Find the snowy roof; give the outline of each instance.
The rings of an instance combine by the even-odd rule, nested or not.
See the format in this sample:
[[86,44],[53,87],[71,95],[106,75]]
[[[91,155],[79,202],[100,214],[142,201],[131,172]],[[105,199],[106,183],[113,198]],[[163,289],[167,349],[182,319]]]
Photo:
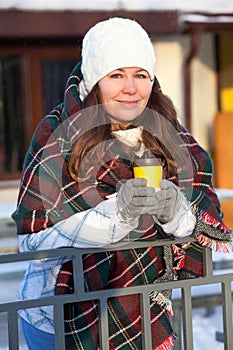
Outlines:
[[61,11],[66,10],[90,10],[94,11],[101,10],[131,10],[135,11],[156,10],[178,10],[184,12],[197,12],[233,14],[233,2],[228,0],[187,0],[189,1],[181,0],[109,0],[39,0],[35,1],[27,0],[0,0],[0,9],[4,9],[39,10],[57,10]]

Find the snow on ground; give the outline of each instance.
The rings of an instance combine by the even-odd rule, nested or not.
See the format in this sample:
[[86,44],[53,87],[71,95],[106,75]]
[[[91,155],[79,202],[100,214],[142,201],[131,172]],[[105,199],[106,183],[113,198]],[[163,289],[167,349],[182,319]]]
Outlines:
[[192,316],[193,324],[193,332],[194,346],[194,350],[224,350],[224,343],[217,341],[215,337],[216,332],[222,332],[222,328],[221,307],[215,307],[212,314],[208,316],[205,315],[205,309],[195,309],[193,312],[193,318]]

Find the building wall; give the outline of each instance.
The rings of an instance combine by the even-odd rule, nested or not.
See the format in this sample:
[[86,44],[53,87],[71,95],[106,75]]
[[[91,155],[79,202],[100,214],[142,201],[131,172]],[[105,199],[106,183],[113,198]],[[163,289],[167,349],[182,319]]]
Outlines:
[[[215,65],[215,48],[213,35],[209,34],[204,34],[201,38],[199,50],[192,62],[191,67],[191,79],[192,83],[191,87],[192,95],[192,133],[201,145],[211,153],[213,149],[213,126],[214,118],[217,112],[218,107],[217,88],[217,77]],[[170,36],[161,36],[153,38],[157,60],[157,66],[156,73],[163,90],[173,101],[177,109],[180,120],[184,123],[184,77],[183,64],[189,49],[190,41],[190,37],[185,35],[172,35]]]
[[213,134],[214,121],[216,113],[218,112],[218,95],[217,78],[215,57],[216,55],[215,50],[214,37],[210,34],[205,34],[202,38],[200,45],[200,49],[197,57],[194,59],[192,67],[192,113],[193,117],[192,122],[192,127],[193,133],[200,143],[212,154],[214,145]]
[[157,60],[157,65],[156,74],[160,82],[163,92],[169,96],[173,101],[175,106],[176,106],[179,118],[183,123],[184,119],[184,107],[183,84],[183,70],[184,50],[185,42],[187,42],[187,38],[180,36],[165,36],[157,38],[155,45],[155,49]]
[[233,113],[233,59],[232,61],[233,53],[233,33],[223,33],[219,39],[219,48],[221,53],[220,60],[220,87],[221,107],[221,111],[227,113]]

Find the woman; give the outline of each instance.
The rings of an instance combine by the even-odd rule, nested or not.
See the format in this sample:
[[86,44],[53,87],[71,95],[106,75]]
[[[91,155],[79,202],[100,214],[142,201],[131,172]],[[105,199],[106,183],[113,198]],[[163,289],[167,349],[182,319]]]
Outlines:
[[[192,235],[197,242],[182,246],[154,247],[85,255],[84,261],[86,290],[133,286],[175,279],[202,276],[201,246],[213,247],[218,250],[231,251],[231,233],[223,223],[220,206],[212,185],[212,165],[208,155],[178,121],[175,109],[170,99],[163,94],[155,75],[155,59],[154,50],[148,35],[139,24],[128,19],[113,18],[99,23],[90,29],[83,39],[82,61],[77,64],[67,84],[63,103],[42,120],[38,126],[26,156],[17,209],[13,215],[18,227],[20,252],[68,246],[77,247],[99,247],[128,239],[155,240],[169,236],[182,237]],[[21,287],[19,296],[21,300],[73,292],[72,266],[70,261],[50,260],[30,264]],[[109,338],[110,349],[142,349],[141,335],[139,295],[111,298],[108,302]],[[65,305],[66,349],[99,349],[97,303],[88,301]],[[54,349],[54,324],[52,306],[20,311],[22,327],[29,349]],[[169,292],[159,293],[155,291],[151,296],[151,320],[153,349],[168,349],[172,347],[175,336],[169,321],[171,312]],[[147,186],[145,180],[133,178],[133,167],[137,159],[150,155],[163,167],[163,177],[159,191]]]

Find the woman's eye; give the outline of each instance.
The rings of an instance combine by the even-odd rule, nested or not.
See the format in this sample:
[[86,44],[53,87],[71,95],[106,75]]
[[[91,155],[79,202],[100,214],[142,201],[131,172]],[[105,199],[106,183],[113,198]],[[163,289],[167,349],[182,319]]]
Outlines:
[[[136,73],[134,76],[134,78],[139,79],[149,79],[149,77],[147,73]],[[117,79],[121,79],[127,76],[125,76],[125,75],[119,72],[120,73],[115,72],[117,73],[112,73],[110,76],[110,78]]]
[[137,75],[136,73],[136,78],[140,79],[144,79],[149,78],[147,74],[142,73],[138,73]]
[[109,76],[112,78],[117,79],[118,79],[122,77],[123,76],[119,73],[115,73]]

